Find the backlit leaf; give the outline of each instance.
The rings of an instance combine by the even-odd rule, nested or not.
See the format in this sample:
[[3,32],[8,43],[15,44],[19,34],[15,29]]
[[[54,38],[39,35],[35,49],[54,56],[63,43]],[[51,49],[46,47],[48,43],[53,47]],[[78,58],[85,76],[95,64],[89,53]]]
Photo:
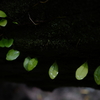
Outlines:
[[7,24],[7,20],[5,19],[1,19],[0,22],[0,26],[5,27]]
[[26,57],[24,61],[23,65],[26,70],[28,70],[28,64],[31,58],[30,57]]
[[11,50],[10,49],[6,55],[6,60],[11,61],[16,59],[20,54],[20,52],[16,50],[12,49]]
[[32,58],[28,63],[27,67],[27,71],[31,71],[32,70],[37,66],[38,62],[37,58]]
[[88,73],[88,63],[86,62],[82,64],[76,71],[75,76],[77,80],[81,80],[86,77],[86,76]]
[[100,66],[98,66],[95,71],[94,74],[94,79],[97,84],[100,85]]
[[52,79],[56,78],[56,77],[58,74],[58,66],[56,62],[54,62],[49,69],[49,77]]
[[0,17],[4,17],[3,18],[7,17],[6,13],[1,10],[0,11]]

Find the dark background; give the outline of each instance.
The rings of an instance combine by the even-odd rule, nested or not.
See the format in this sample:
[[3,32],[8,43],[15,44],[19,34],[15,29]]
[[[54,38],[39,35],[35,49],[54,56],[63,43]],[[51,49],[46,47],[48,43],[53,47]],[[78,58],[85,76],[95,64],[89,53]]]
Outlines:
[[[11,48],[15,49],[20,51],[21,53],[19,57],[14,61],[9,62],[5,60],[6,54],[7,52],[10,48],[0,48],[0,76],[1,82],[5,81],[16,82],[20,83],[20,82],[28,84],[30,86],[37,86],[44,89],[51,89],[62,86],[87,86],[96,88],[100,87],[95,83],[93,74],[95,70],[100,64],[100,13],[100,9],[98,0],[91,0],[93,1],[87,0],[69,0],[71,1],[65,0],[49,0],[45,1],[35,0],[19,0],[21,1],[13,0],[1,0],[0,3],[0,10],[4,11],[7,15],[7,17],[8,23],[6,27],[0,27],[0,38],[12,38],[14,39],[14,43],[12,47]],[[89,68],[89,72],[87,76],[84,80],[80,81],[75,80],[75,72],[78,67],[86,61],[88,61]],[[38,57],[39,63],[36,68],[32,71],[31,72],[27,72],[23,67],[23,62],[26,56],[34,57]],[[49,68],[56,60],[59,67],[59,73],[57,77],[53,80],[50,79],[48,73]],[[12,22],[18,22],[18,25],[17,25]]]

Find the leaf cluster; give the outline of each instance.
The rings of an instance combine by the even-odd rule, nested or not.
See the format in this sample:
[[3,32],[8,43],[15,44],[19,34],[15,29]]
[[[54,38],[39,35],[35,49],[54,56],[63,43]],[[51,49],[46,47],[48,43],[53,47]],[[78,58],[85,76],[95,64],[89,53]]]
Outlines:
[[0,11],[0,18],[1,18],[0,22],[0,26],[5,27],[7,24],[7,19],[4,19],[7,17],[6,13],[1,10]]

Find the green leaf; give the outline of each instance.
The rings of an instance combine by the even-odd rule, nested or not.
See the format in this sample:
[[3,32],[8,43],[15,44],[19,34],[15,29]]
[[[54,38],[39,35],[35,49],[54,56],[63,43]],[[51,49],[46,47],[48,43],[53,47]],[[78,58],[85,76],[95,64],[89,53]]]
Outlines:
[[5,46],[8,41],[7,39],[3,38],[1,39],[3,40],[1,40],[4,46],[5,48]]
[[100,66],[98,66],[95,71],[94,74],[94,79],[97,84],[100,85]]
[[8,48],[12,46],[14,40],[13,39],[9,39],[8,41],[8,38],[6,43],[5,41],[5,47],[7,47]]
[[9,41],[6,39],[2,38],[0,41],[0,47],[5,47],[5,44]]
[[14,40],[12,39],[8,39],[2,38],[0,41],[0,47],[7,47],[8,48],[12,46]]
[[6,13],[1,10],[0,11],[0,17],[4,18],[7,17]]
[[38,63],[38,59],[37,58],[33,58],[31,59],[30,57],[26,57],[28,58],[25,58],[23,65],[26,70],[29,71],[33,70],[37,65]]
[[0,22],[0,26],[5,27],[7,24],[7,20],[5,19],[1,19]]
[[11,50],[10,49],[6,55],[6,60],[11,61],[16,59],[20,54],[20,52],[16,50],[12,49]]
[[86,62],[82,64],[76,71],[75,76],[77,80],[81,80],[86,77],[86,76],[88,73],[88,63]]
[[55,79],[58,74],[58,66],[56,62],[54,62],[49,69],[49,76],[51,79]]
[[28,65],[28,64],[31,58],[30,57],[26,57],[24,61],[23,65],[26,70],[28,70],[28,67],[27,69]]
[[2,40],[0,40],[0,47],[5,47],[5,46]]
[[37,66],[38,62],[37,58],[35,58],[31,59],[28,63],[27,67],[27,71],[31,71],[32,70]]
[[14,24],[18,24],[18,22],[13,22]]

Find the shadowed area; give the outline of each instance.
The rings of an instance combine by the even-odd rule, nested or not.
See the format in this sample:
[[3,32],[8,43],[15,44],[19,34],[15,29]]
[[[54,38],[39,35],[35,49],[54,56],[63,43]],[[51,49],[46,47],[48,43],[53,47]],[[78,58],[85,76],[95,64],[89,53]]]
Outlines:
[[[58,87],[65,86],[73,86],[88,87],[88,86],[99,89],[100,87],[100,86],[95,83],[94,78],[94,72],[96,68],[100,65],[100,15],[100,9],[98,0],[92,0],[94,1],[86,0],[88,1],[80,0],[82,1],[78,0],[77,1],[73,0],[68,1],[64,0],[49,0],[45,1],[35,0],[19,0],[21,1],[13,0],[1,0],[0,3],[0,10],[4,11],[7,15],[6,19],[8,20],[7,26],[4,27],[0,26],[0,39],[5,38],[10,39],[10,38],[14,39],[14,41],[13,45],[9,48],[0,48],[0,76],[1,82],[9,81],[10,82],[25,83],[32,86],[33,84],[38,87],[47,90],[51,90]],[[75,73],[76,69],[86,61],[88,62],[89,68],[89,72],[87,76],[84,80],[80,81],[76,80],[75,77]],[[24,59],[29,56],[32,58],[37,57],[39,62],[37,66],[33,71],[27,72],[23,67],[23,63]],[[50,79],[48,73],[49,67],[56,61],[59,67],[59,73],[57,77],[53,80]],[[20,51],[20,55],[16,60],[12,61],[5,61],[6,55],[9,49],[15,49]],[[16,22],[19,24],[14,24],[14,22]],[[2,19],[1,17],[0,20]]]

